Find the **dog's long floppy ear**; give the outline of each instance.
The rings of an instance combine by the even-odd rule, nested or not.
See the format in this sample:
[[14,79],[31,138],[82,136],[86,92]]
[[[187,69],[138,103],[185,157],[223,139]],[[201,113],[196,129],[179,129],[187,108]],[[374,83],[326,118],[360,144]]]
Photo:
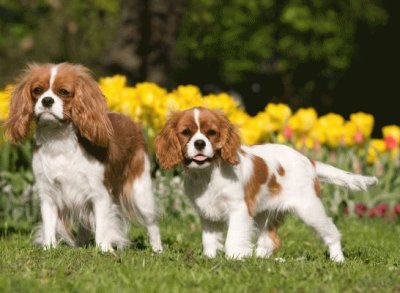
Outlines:
[[91,76],[88,69],[79,65],[75,65],[78,71],[78,79],[75,86],[75,94],[71,111],[71,118],[74,124],[77,128],[82,136],[95,145],[102,147],[107,147],[113,134],[113,130],[111,122],[108,116],[108,108],[104,97],[99,87],[96,82]]
[[178,120],[181,116],[182,112],[178,112],[173,114],[172,116],[167,122],[161,131],[156,137],[155,142],[155,149],[156,155],[160,165],[164,169],[169,169],[173,168],[181,163],[183,159],[182,149],[178,138],[176,132],[176,128]]
[[220,122],[221,132],[220,136],[221,158],[230,164],[235,165],[239,163],[238,151],[239,151],[241,145],[240,138],[237,128],[229,121],[225,114],[219,111],[215,111],[216,114]]
[[6,139],[13,143],[16,143],[20,142],[26,138],[29,132],[31,122],[33,114],[33,103],[31,95],[30,88],[29,76],[33,68],[37,67],[38,65],[33,64],[29,65],[25,72],[21,75],[16,85],[11,94],[8,118],[6,120],[4,124],[4,132]]

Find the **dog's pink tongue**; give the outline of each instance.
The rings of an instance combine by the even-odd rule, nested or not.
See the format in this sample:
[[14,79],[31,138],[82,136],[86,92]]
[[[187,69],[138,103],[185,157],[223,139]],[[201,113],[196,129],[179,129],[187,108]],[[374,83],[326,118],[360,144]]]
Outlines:
[[203,155],[199,154],[197,155],[193,158],[197,161],[203,161],[207,159],[207,157]]

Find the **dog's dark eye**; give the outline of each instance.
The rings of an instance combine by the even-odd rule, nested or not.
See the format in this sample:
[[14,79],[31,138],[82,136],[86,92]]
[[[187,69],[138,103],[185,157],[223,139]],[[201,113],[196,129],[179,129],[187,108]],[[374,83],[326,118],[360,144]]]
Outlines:
[[217,133],[215,130],[211,129],[207,131],[207,135],[210,136],[215,136]]
[[39,95],[43,93],[43,89],[40,87],[35,87],[34,89],[33,87],[32,93],[35,95]]
[[66,96],[70,94],[70,92],[66,89],[62,88],[58,90],[58,94],[62,96]]
[[180,133],[185,136],[190,136],[191,134],[191,133],[190,129],[187,128],[185,129]]

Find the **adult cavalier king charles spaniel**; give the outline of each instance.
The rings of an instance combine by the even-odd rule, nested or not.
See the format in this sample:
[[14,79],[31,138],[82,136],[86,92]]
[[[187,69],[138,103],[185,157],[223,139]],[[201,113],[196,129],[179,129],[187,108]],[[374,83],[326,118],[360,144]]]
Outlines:
[[[123,115],[108,112],[105,100],[97,84],[91,76],[86,67],[64,63],[60,64],[31,64],[20,78],[11,96],[10,111],[9,116],[4,125],[6,137],[12,142],[17,143],[27,137],[32,120],[36,122],[36,145],[33,156],[33,169],[40,198],[42,222],[35,241],[45,248],[55,247],[61,239],[72,245],[88,243],[91,230],[95,232],[95,242],[100,251],[111,251],[115,248],[121,248],[128,244],[128,219],[136,218],[146,226],[153,251],[158,252],[162,251],[159,229],[156,223],[156,209],[151,185],[150,164],[145,143],[140,126]],[[81,227],[74,232],[70,223],[74,219],[79,221]]]
[[307,158],[297,151],[285,145],[271,144],[248,146],[241,145],[237,130],[221,112],[204,108],[195,108],[174,113],[157,137],[155,143],[157,156],[161,167],[167,169],[182,164],[184,169],[184,189],[201,218],[203,251],[206,256],[212,258],[216,256],[218,250],[223,248],[224,227],[227,223],[228,228],[224,248],[227,258],[240,259],[252,255],[252,231],[257,230],[256,256],[268,258],[279,245],[276,229],[285,212],[292,212],[315,230],[329,248],[330,258],[338,262],[344,261],[341,245],[341,236],[333,222],[326,214],[320,198],[320,189],[319,180],[353,189],[364,189],[377,183],[377,178],[353,174]]

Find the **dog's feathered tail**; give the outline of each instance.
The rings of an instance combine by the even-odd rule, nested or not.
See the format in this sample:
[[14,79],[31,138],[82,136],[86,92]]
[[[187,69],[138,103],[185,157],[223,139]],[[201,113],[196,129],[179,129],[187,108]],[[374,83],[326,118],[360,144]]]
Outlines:
[[367,190],[368,187],[374,185],[378,183],[377,177],[373,176],[365,176],[348,172],[326,164],[319,162],[315,162],[315,166],[317,175],[322,182],[324,182],[349,188],[353,190]]

